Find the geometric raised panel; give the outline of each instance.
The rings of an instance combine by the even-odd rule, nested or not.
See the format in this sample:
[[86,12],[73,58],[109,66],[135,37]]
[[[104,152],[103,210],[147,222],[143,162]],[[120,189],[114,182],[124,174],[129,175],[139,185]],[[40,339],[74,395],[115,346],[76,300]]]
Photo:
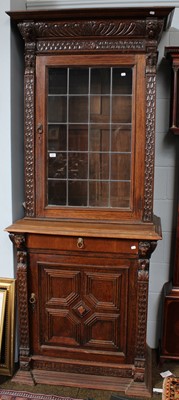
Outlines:
[[106,349],[116,350],[120,350],[119,342],[120,334],[119,330],[120,326],[120,314],[112,314],[94,313],[89,319],[85,321],[85,325],[86,333],[85,335],[86,339],[85,346],[89,346]]
[[78,320],[67,310],[50,309],[46,309],[45,315],[46,327],[45,326],[44,341],[40,344],[46,344],[50,343],[54,345],[68,345],[79,346],[80,336],[80,324]]
[[87,272],[85,272],[85,296],[88,301],[96,308],[112,310],[119,310],[120,302],[122,274],[111,273]]
[[[70,305],[75,300],[79,297],[80,281],[80,271],[73,271],[65,269],[61,269],[59,265],[51,266],[53,267],[41,265],[41,275],[43,276],[46,287],[46,306],[52,306],[56,305],[66,307]],[[45,290],[42,286],[40,290]]]

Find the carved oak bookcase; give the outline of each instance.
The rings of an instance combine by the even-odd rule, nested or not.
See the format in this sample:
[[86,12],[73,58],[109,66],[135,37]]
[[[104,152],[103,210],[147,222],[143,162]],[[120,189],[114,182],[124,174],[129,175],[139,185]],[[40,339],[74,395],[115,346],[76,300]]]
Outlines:
[[17,269],[20,346],[20,368],[14,379],[19,382],[59,384],[122,391],[130,395],[151,396],[151,366],[147,354],[146,335],[149,268],[149,259],[161,235],[160,220],[153,215],[153,190],[157,48],[162,32],[168,24],[171,8],[151,9],[107,9],[27,12],[9,12],[10,17],[17,24],[25,43],[25,65],[24,86],[25,108],[25,184],[26,206],[25,217],[6,229],[17,249]]

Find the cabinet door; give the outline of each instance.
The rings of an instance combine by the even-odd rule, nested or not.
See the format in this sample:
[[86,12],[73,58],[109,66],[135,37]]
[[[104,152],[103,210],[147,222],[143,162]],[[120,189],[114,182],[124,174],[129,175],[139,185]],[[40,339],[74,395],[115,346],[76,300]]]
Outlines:
[[142,216],[142,201],[144,182],[144,142],[145,122],[144,118],[145,102],[145,94],[144,75],[145,59],[143,55],[137,56],[111,55],[109,64],[109,56],[77,55],[73,56],[37,57],[37,81],[36,124],[43,127],[43,133],[37,134],[36,147],[36,181],[38,186],[36,190],[36,197],[37,215],[51,217],[91,218],[95,219],[100,218],[116,220],[116,218],[136,218]]
[[[72,357],[77,359],[86,357],[91,361],[95,360],[102,361],[107,356],[111,362],[125,362],[130,359],[134,344],[135,328],[135,297],[136,297],[134,280],[136,275],[135,264],[131,266],[126,260],[108,260],[101,258],[95,261],[93,258],[79,257],[76,262],[75,257],[65,257],[46,255],[30,255],[30,269],[29,290],[35,294],[37,301],[35,307],[31,307],[31,353],[57,357]],[[127,340],[129,341],[127,349]]]

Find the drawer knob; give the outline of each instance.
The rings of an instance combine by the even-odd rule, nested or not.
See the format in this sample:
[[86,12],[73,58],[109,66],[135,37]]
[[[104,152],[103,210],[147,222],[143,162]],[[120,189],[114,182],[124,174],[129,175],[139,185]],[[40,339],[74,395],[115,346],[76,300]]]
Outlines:
[[82,249],[84,248],[84,239],[80,237],[77,239],[77,248]]

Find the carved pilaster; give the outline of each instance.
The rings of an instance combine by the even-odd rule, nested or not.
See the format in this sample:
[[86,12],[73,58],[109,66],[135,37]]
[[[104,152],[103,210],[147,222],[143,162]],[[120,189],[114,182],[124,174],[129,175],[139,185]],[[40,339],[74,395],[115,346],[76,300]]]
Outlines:
[[136,329],[137,333],[136,338],[136,353],[134,361],[135,370],[134,373],[134,380],[137,382],[143,382],[144,380],[145,365],[146,359],[146,339],[147,317],[148,291],[149,271],[149,259],[157,244],[158,243],[154,241],[150,242],[139,242],[139,249],[138,272],[138,276],[137,283],[138,287],[137,292],[138,293],[137,302],[138,313]]
[[18,307],[18,311],[20,332],[20,368],[23,370],[29,370],[29,354],[30,350],[29,343],[29,326],[28,305],[28,301],[27,278],[27,252],[25,246],[25,236],[22,234],[11,234],[10,237],[11,241],[13,242],[17,249],[17,287]]
[[154,167],[155,145],[155,114],[156,92],[156,75],[157,53],[152,48],[148,48],[149,52],[146,57],[147,57],[146,64],[146,134],[145,157],[145,176],[144,199],[144,211],[143,220],[146,222],[151,222],[153,217],[153,187]]
[[24,108],[25,130],[24,136],[25,146],[25,179],[26,191],[25,189],[26,197],[26,216],[32,217],[35,216],[35,197],[34,160],[34,133],[35,95],[35,57],[36,47],[34,26],[34,22],[25,22],[17,24],[25,43],[25,65],[24,88]]

